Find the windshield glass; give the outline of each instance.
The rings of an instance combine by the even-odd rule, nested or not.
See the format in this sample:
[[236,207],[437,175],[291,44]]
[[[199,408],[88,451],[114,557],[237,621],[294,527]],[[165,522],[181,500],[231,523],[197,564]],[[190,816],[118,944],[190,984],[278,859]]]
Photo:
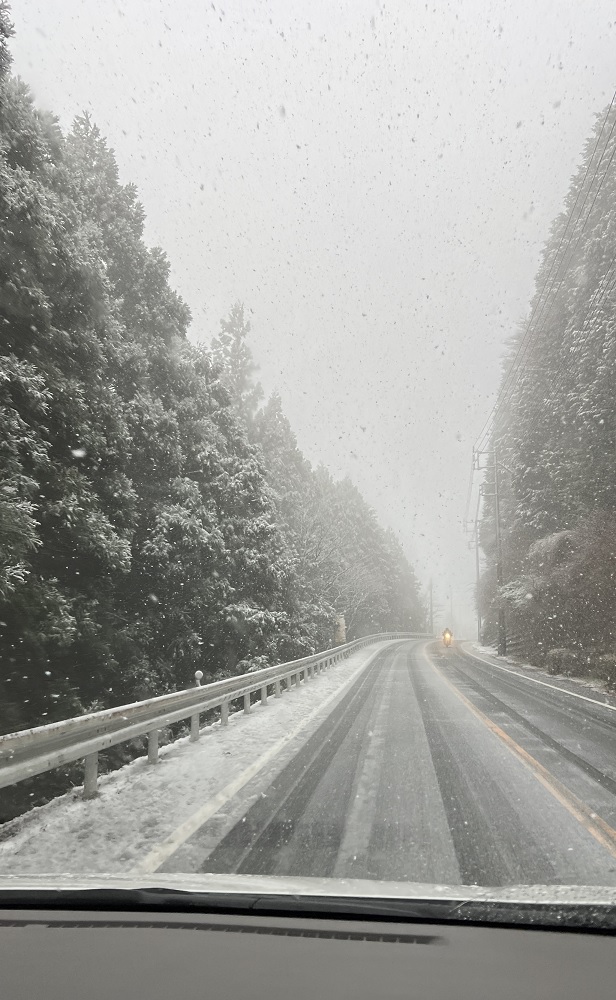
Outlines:
[[116,875],[132,879],[253,875],[340,890],[341,880],[357,880],[357,894],[389,882],[404,896],[519,892],[527,899],[616,899],[616,394],[616,101],[613,58],[616,28],[611,0],[421,4],[398,0],[272,0],[254,5],[176,1],[1,0],[0,15],[0,876]]

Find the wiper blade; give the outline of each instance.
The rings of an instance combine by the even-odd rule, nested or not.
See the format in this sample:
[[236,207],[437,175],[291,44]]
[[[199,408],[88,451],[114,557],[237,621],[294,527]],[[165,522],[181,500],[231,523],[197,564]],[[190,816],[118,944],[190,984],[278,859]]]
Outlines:
[[[352,884],[346,883],[343,892],[337,895],[335,883],[328,892],[268,890],[262,892],[259,886],[244,888],[241,884],[231,890],[193,889],[179,885],[105,885],[105,878],[90,887],[84,879],[78,887],[70,884],[54,886],[51,879],[38,886],[28,879],[27,885],[15,885],[12,879],[1,879],[0,884],[0,907],[4,908],[204,914],[211,913],[246,914],[275,917],[319,917],[323,919],[382,920],[390,922],[456,923],[601,932],[616,930],[616,895],[613,890],[596,890],[597,900],[589,898],[594,889],[563,891],[565,887],[540,887],[564,898],[541,900],[529,898],[531,887],[522,887],[518,890],[477,890],[473,887],[440,887],[437,894],[390,895],[386,893],[354,894]],[[285,880],[271,879],[275,884]]]

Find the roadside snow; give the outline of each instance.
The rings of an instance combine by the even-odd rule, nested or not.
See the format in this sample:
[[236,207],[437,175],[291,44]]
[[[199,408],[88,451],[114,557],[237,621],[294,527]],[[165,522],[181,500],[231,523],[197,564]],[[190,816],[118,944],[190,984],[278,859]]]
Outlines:
[[255,775],[282,750],[297,752],[372,658],[390,643],[382,642],[360,650],[325,673],[276,699],[269,698],[267,706],[255,705],[248,717],[241,712],[229,716],[229,724],[224,730],[219,723],[204,728],[198,743],[190,743],[188,736],[161,749],[159,765],[150,767],[145,756],[99,779],[99,798],[84,802],[79,788],[0,827],[0,875],[154,872],[191,832],[225,805]]
[[550,674],[546,669],[522,662],[511,656],[499,657],[494,647],[481,645],[477,642],[468,642],[469,648],[484,657],[496,666],[501,666],[505,665],[523,676],[528,676],[534,679],[540,678],[549,685],[555,686],[572,694],[578,694],[601,702],[609,706],[616,706],[616,696],[608,690],[605,684],[596,678],[588,677],[577,678],[562,674]]

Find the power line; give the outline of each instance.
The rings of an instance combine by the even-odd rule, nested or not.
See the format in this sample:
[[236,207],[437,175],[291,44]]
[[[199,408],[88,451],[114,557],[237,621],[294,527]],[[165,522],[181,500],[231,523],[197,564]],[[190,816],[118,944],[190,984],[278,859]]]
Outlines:
[[[582,339],[581,344],[586,343],[591,332],[593,319],[599,314],[600,306],[616,287],[616,254],[612,259],[606,271],[591,296],[580,327],[580,334],[587,332],[588,336]],[[560,388],[564,388],[564,377],[568,367],[564,360],[554,373],[549,396],[542,409],[545,411],[553,401],[556,393]],[[475,458],[479,452],[474,448],[469,478],[466,501],[465,518],[465,524],[469,522],[470,503],[472,498],[472,491],[474,479],[474,473],[477,469]]]
[[[611,111],[616,100],[615,91],[604,118],[580,186],[542,288],[534,304],[526,328],[495,402],[476,441],[476,448],[480,448],[489,434],[490,426],[495,419],[498,412],[510,398],[521,366],[529,346],[533,322],[538,311],[537,324],[543,315],[550,295],[554,289],[560,271],[567,258],[567,252],[575,236],[573,231],[570,236],[557,268],[550,289],[546,291],[564,242],[574,217],[576,209]],[[594,182],[616,126],[615,118],[586,191],[575,225],[579,223]],[[616,145],[598,185],[592,204],[585,219],[567,263],[569,265],[576,251],[616,151]],[[566,272],[566,268],[557,287],[555,298],[562,285]],[[544,328],[546,319],[553,304],[552,300],[540,331]]]
[[[592,296],[580,327],[579,333],[580,337],[576,346],[580,348],[587,343],[592,332],[592,323],[600,314],[600,310],[603,303],[616,287],[616,255],[615,255],[603,277],[598,284]],[[562,376],[566,375],[570,367],[565,359],[561,363],[554,374],[548,399],[545,400],[543,409],[546,410],[554,400],[557,391],[565,387],[565,382]],[[586,331],[587,337],[582,336]]]
[[[606,298],[616,289],[616,255],[615,255],[591,296],[579,330],[580,336],[586,332],[587,336],[582,338],[579,342],[580,347],[587,343],[592,331],[592,324],[599,315],[601,307]],[[549,395],[542,407],[543,412],[547,411],[559,390],[565,388],[565,377],[569,367],[565,359],[554,373]],[[530,498],[530,492],[520,499],[522,502]],[[471,466],[471,477],[475,467]],[[468,500],[470,501],[470,488]]]
[[[604,117],[586,168],[541,289],[534,301],[530,317],[493,406],[475,443],[466,500],[465,525],[469,523],[469,516],[477,457],[492,435],[494,450],[494,458],[497,534],[497,575],[502,585],[502,557],[500,549],[499,528],[498,474],[495,433],[497,417],[512,397],[516,387],[527,368],[526,362],[537,349],[550,314],[556,302],[595,207],[597,200],[616,154],[616,142],[597,184],[588,210],[584,213],[616,127],[615,117],[588,183],[588,178],[616,99],[616,90]],[[590,338],[595,320],[599,316],[603,301],[616,289],[615,256],[591,295],[578,332],[575,336],[577,350],[581,352]],[[552,380],[549,396],[544,402],[543,410],[552,403],[555,394],[565,382],[570,365],[564,357]],[[499,612],[499,652],[506,650],[506,628]],[[478,545],[478,526],[481,495],[479,491],[475,516],[475,540]],[[564,333],[571,327],[568,323]]]
[[[524,338],[525,343],[523,356],[520,360],[516,373],[517,377],[511,381],[502,398],[497,401],[498,405],[495,409],[501,409],[511,398],[519,377],[523,362],[530,352],[535,349],[548,318],[549,312],[553,305],[564,282],[567,272],[566,268],[555,290],[553,299],[540,328],[536,330],[534,340],[530,339],[530,328]],[[567,263],[569,266],[573,259],[592,213],[593,208],[610,167],[616,153],[616,144],[599,184],[592,203],[589,209]],[[605,144],[600,158],[583,201],[577,221],[579,223],[583,209],[592,188],[593,183],[606,151],[607,147],[616,127],[616,119],[615,119]],[[547,300],[547,296],[541,308],[537,323],[543,314]],[[566,257],[566,250],[559,269]],[[548,295],[554,290],[553,285]]]
[[[556,252],[553,257],[551,267],[540,294],[536,301],[524,335],[521,341],[497,400],[481,432],[481,444],[488,435],[488,428],[491,421],[510,398],[515,386],[516,376],[531,345],[532,321],[540,303],[574,213],[611,110],[616,99],[616,91],[606,113],[590,159]],[[591,206],[588,212],[566,265],[571,263],[590,217],[591,213],[616,151],[616,146],[600,181]],[[579,223],[583,211],[616,125],[615,119],[585,194],[576,223]],[[567,257],[567,248],[565,248],[551,287],[544,299],[537,321],[541,319],[550,294],[553,290],[560,271]],[[562,286],[566,273],[566,268],[557,287],[550,308]],[[541,333],[547,320],[547,315],[537,335]],[[573,232],[567,244],[571,245],[574,236]]]

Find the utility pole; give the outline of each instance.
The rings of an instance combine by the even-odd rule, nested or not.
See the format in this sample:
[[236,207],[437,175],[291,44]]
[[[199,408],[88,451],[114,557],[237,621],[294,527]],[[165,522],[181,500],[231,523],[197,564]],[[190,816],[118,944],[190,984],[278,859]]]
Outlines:
[[475,599],[477,618],[477,639],[480,644],[482,639],[481,630],[482,622],[481,618],[480,599],[479,589],[480,587],[480,564],[479,543],[478,512],[474,524],[474,532],[473,537],[468,544],[469,550],[474,548],[475,554],[475,568],[476,576]]
[[[497,558],[496,568],[497,576],[497,584],[500,592],[504,582],[503,571],[502,542],[500,520],[499,475],[499,468],[497,448],[494,446],[493,454],[494,466],[494,486],[496,534]],[[499,599],[498,624],[498,653],[502,656],[506,656],[507,646],[506,622],[504,609]]]
[[434,630],[433,623],[433,590],[432,579],[430,579],[429,584],[429,616],[430,630],[430,634],[433,634]]
[[475,533],[474,531],[475,553],[476,583],[476,599],[477,617],[477,634],[478,642],[480,645],[482,640],[481,629],[482,624],[481,617],[480,590],[480,565],[479,542],[479,522],[480,496],[478,493],[477,506],[475,518]]
[[[500,511],[500,492],[499,471],[501,467],[511,474],[511,470],[506,467],[499,459],[497,447],[494,445],[491,452],[494,465],[484,468],[480,467],[480,456],[491,453],[473,449],[473,471],[494,471],[494,493],[486,492],[486,488],[489,484],[484,482],[480,487],[475,518],[475,555],[477,590],[477,617],[478,639],[481,643],[481,618],[479,598],[480,565],[479,552],[479,512],[481,496],[494,498],[495,529],[496,537],[496,567],[497,585],[500,592],[504,583],[502,537]],[[498,613],[498,630],[497,637],[498,655],[505,656],[507,651],[507,640],[506,617],[504,608],[501,604]]]
[[479,541],[478,526],[476,522],[475,535],[475,557],[476,579],[476,596],[477,618],[477,633],[478,643],[481,644],[481,620],[480,597],[479,593],[480,577]]

